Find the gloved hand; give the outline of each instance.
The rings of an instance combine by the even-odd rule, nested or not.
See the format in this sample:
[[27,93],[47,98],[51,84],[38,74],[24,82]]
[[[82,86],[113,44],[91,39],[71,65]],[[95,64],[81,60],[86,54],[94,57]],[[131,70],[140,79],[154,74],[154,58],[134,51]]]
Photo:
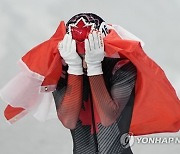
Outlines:
[[100,32],[95,31],[94,30],[92,34],[89,34],[88,39],[85,40],[85,61],[87,64],[87,75],[90,76],[96,75],[103,74],[102,68],[102,64],[101,62],[103,61],[105,53],[104,52],[104,46],[103,39]]
[[76,45],[75,40],[73,40],[71,35],[70,34],[66,34],[64,37],[64,38],[60,43],[59,41],[58,49],[62,58],[63,58],[68,65],[68,71],[66,71],[70,74],[78,75],[82,75],[83,74],[82,61],[82,60],[76,51]]

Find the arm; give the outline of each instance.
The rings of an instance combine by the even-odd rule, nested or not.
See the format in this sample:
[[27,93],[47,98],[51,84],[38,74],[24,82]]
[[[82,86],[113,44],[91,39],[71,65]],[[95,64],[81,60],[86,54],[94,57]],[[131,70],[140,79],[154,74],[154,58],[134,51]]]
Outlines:
[[74,129],[76,126],[76,125],[80,111],[82,102],[82,75],[75,75],[69,74],[68,76],[68,80],[67,87],[65,93],[65,94],[59,107],[57,110],[58,114],[58,118],[60,119],[64,126],[70,129]]
[[104,126],[110,125],[116,119],[117,115],[117,108],[118,108],[117,104],[114,103],[107,90],[104,81],[103,77],[102,73],[103,74],[101,61],[103,61],[104,55],[104,47],[103,40],[100,33],[95,31],[91,34],[89,34],[88,39],[85,40],[85,47],[86,51],[85,56],[85,60],[87,64],[87,74],[89,77],[90,86],[91,90],[93,103],[94,103],[99,115],[101,122]]
[[130,62],[118,69],[112,77],[111,84],[112,84],[111,89],[111,94],[109,94],[105,85],[103,76],[101,75],[91,76],[89,77],[92,94],[93,102],[94,102],[100,117],[102,125],[107,126],[111,125],[121,114],[129,99],[132,91],[134,87],[136,78],[136,69],[134,65]]
[[104,81],[101,62],[103,61],[104,55],[104,47],[103,40],[100,33],[95,31],[91,34],[89,34],[88,39],[85,40],[85,50],[86,48],[85,60],[87,64],[87,75],[89,76],[90,84],[92,95],[93,103],[94,103],[100,117],[102,125],[107,126],[112,124],[117,118],[121,113],[128,101],[132,90],[134,86],[135,80],[134,70],[137,70],[133,67],[132,63],[129,63],[128,67],[124,69],[122,68],[126,66],[124,66],[115,72],[112,78],[111,97],[107,90]]
[[58,115],[58,117],[65,127],[70,128],[68,129],[73,129],[77,126],[76,125],[81,107],[82,99],[82,77],[83,73],[82,64],[82,60],[79,56],[76,51],[76,47],[75,40],[73,40],[71,35],[67,34],[66,34],[62,42],[59,43],[59,47],[58,48],[60,52],[61,57],[63,58],[65,62],[68,66],[68,71],[67,69],[68,75],[68,77],[66,89],[64,87],[64,97],[60,97],[63,99],[59,100],[62,102],[58,102],[59,106],[57,109]]
[[120,106],[116,103],[113,100],[109,94],[105,85],[104,80],[102,75],[95,75],[97,76],[93,76],[89,77],[90,84],[92,95],[93,103],[94,103],[97,110],[99,114],[101,121],[102,125],[106,126],[110,125],[115,121],[119,114],[118,113]]

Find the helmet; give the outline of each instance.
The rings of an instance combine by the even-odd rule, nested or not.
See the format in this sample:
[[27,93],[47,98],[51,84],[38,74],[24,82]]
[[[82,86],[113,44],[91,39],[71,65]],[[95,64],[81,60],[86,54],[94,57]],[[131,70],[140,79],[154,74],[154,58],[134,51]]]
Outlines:
[[72,17],[66,24],[66,32],[70,34],[72,34],[72,38],[76,41],[76,46],[77,52],[80,54],[84,54],[85,52],[84,41],[87,37],[88,39],[88,34],[94,30],[96,30],[101,32],[103,37],[104,37],[108,34],[108,30],[105,21],[100,17],[95,14],[91,13],[81,13]]

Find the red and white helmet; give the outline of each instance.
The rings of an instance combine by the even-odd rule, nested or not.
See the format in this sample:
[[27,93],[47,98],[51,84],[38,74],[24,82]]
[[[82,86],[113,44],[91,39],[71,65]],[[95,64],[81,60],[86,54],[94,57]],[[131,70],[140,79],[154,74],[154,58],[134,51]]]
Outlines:
[[103,37],[104,37],[108,34],[108,30],[105,21],[100,17],[95,14],[91,13],[81,13],[74,16],[68,21],[66,25],[66,29],[67,33],[72,34],[72,38],[76,41],[77,52],[80,54],[84,54],[85,52],[84,41],[87,37],[88,39],[88,34],[94,30],[100,31],[101,32]]

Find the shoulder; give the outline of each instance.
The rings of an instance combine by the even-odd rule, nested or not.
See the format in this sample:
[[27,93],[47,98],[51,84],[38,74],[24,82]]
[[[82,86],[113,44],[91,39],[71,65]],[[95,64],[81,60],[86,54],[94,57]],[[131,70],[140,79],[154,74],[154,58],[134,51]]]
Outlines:
[[102,63],[102,68],[105,76],[109,76],[109,77],[114,75],[118,72],[122,72],[126,71],[125,72],[129,71],[136,70],[136,68],[132,62],[126,58],[115,58],[105,57]]
[[116,72],[121,69],[121,68],[131,62],[127,59],[121,59],[123,60],[119,60],[115,65],[112,71],[113,76],[115,73]]
[[130,60],[126,59],[121,59],[123,60],[119,60],[115,65],[112,71],[112,75],[114,75],[118,72],[123,72],[134,71],[132,70],[136,71],[136,67],[134,65]]
[[111,83],[112,84],[126,83],[128,84],[135,81],[136,79],[137,72],[136,68],[132,62],[127,59],[123,59],[125,60],[118,61],[114,67],[112,72]]

